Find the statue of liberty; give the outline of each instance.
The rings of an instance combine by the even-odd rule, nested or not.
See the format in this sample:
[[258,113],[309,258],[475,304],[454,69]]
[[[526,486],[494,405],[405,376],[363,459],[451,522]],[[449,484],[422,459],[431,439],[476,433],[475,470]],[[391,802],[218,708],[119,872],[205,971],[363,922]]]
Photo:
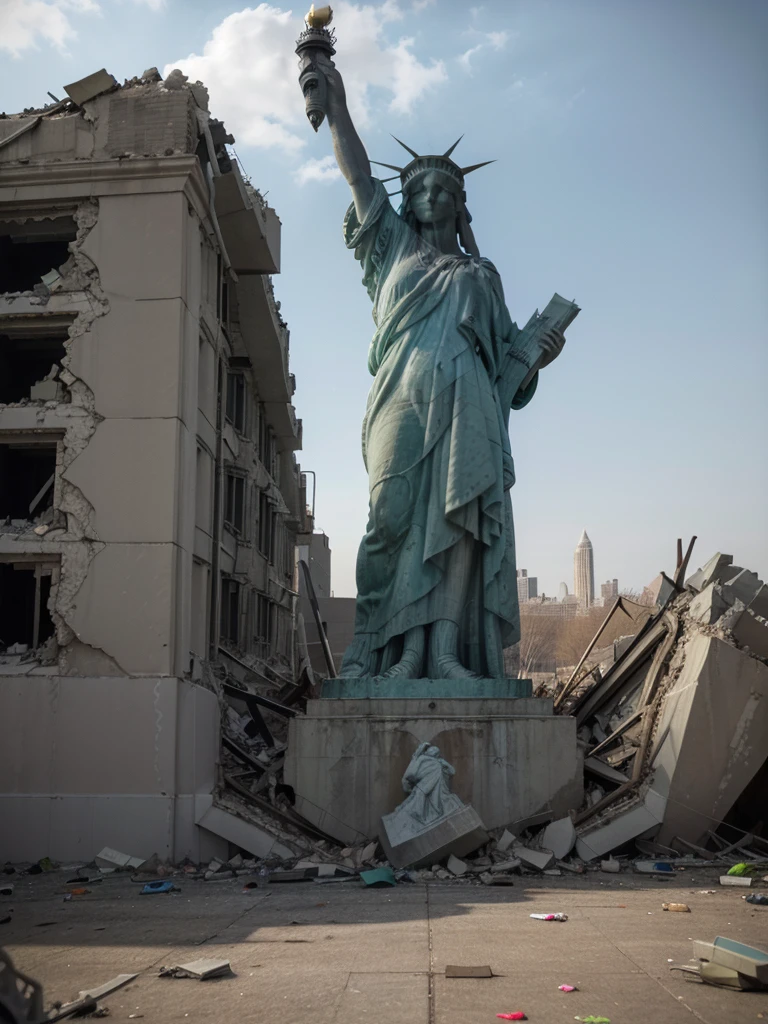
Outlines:
[[[462,168],[450,158],[458,142],[442,155],[420,155],[407,147],[411,160],[397,171],[404,197],[398,213],[392,208],[384,182],[372,176],[370,161],[349,115],[343,82],[327,51],[313,53],[312,72],[325,79],[323,100],[338,165],[354,198],[344,219],[344,238],[362,267],[364,285],[372,302],[375,332],[369,348],[368,366],[373,378],[362,430],[363,456],[369,477],[370,517],[358,552],[355,638],[344,656],[340,676],[348,678],[456,679],[499,678],[504,675],[502,651],[520,638],[511,493],[515,478],[508,431],[509,409],[523,409],[537,390],[538,370],[556,358],[563,346],[565,319],[538,333],[535,359],[517,342],[523,336],[509,316],[499,275],[491,261],[481,257],[471,227],[464,188],[465,176],[485,164]],[[316,129],[323,117],[309,114]]]

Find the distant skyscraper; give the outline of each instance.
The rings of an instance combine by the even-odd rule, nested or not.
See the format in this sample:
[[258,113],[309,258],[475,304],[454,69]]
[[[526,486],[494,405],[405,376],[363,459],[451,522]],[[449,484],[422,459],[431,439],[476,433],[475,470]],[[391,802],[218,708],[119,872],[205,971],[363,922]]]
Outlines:
[[526,603],[537,596],[538,592],[537,587],[537,577],[529,577],[526,569],[517,569],[517,576],[518,599],[520,604]]
[[558,596],[558,600],[562,602],[569,596],[569,593],[567,585],[565,582],[561,582],[559,586]]
[[594,566],[593,546],[584,529],[574,554],[574,587],[575,593],[582,605],[587,608],[591,607],[595,597]]
[[604,605],[609,603],[617,598],[619,593],[618,588],[618,579],[613,579],[601,584],[601,596]]

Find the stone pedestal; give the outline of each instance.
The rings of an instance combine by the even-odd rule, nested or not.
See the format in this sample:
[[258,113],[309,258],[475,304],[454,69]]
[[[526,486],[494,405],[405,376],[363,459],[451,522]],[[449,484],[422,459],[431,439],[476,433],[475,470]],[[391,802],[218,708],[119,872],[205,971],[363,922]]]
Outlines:
[[[454,697],[430,695],[414,697],[323,698],[308,702],[307,714],[290,720],[284,781],[294,788],[298,813],[345,845],[375,838],[380,833],[380,819],[403,801],[402,776],[418,744],[427,741],[438,746],[443,757],[456,768],[452,790],[466,803],[472,806],[487,829],[495,829],[548,807],[559,817],[581,804],[583,793],[582,765],[576,742],[575,719],[553,714],[551,699],[527,697]],[[434,683],[428,693],[440,693]]]

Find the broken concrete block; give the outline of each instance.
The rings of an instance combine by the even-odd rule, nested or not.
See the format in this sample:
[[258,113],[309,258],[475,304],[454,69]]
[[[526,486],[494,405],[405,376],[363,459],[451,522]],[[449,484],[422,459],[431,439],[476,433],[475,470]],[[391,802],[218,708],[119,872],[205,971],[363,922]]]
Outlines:
[[466,863],[455,856],[452,853],[448,858],[446,866],[451,873],[456,876],[461,876],[467,873],[468,867]]
[[548,850],[534,850],[517,844],[514,848],[514,855],[527,867],[542,871],[554,865],[555,859],[555,854]]
[[519,857],[516,857],[493,864],[490,869],[491,873],[506,873],[518,870],[521,866],[522,862]]
[[704,589],[710,582],[722,581],[733,561],[733,556],[722,554],[718,552],[701,568],[686,581],[685,586],[700,591]]
[[600,862],[600,871],[611,873],[619,873],[621,869],[621,865],[619,861],[613,858],[609,858]]
[[515,836],[509,830],[505,829],[496,844],[496,849],[501,852],[504,852],[510,848],[515,841]]
[[542,811],[516,820],[509,825],[509,830],[517,837],[524,831],[549,822],[553,820],[555,816],[551,810],[544,810]]
[[229,960],[219,960],[208,958],[204,958],[169,968],[161,968],[159,973],[160,977],[186,977],[201,980],[232,974]]
[[542,833],[541,842],[543,849],[552,851],[556,859],[562,859],[569,854],[576,842],[576,833],[571,817],[564,817],[548,825]]
[[689,607],[689,614],[693,619],[706,625],[710,625],[717,621],[726,610],[728,606],[722,595],[720,585],[711,582],[694,598]]
[[360,863],[366,863],[370,862],[375,858],[377,846],[377,842],[372,842],[363,848],[360,854]]
[[754,599],[763,586],[763,581],[754,573],[746,569],[742,569],[723,586],[723,596],[729,604],[733,603],[730,595],[742,601],[745,605],[749,605]]
[[101,870],[106,872],[121,869],[135,869],[141,866],[144,862],[144,858],[135,858],[105,846],[95,858],[95,863]]
[[79,106],[117,86],[117,81],[105,68],[75,82],[64,86],[64,90],[73,102]]
[[188,76],[184,75],[180,69],[173,69],[164,80],[163,84],[166,89],[174,91],[181,90],[188,81]]
[[465,805],[445,816],[432,825],[392,845],[388,832],[388,825],[393,815],[384,815],[381,820],[380,840],[388,860],[396,867],[418,866],[422,864],[433,864],[452,853],[460,857],[473,852],[488,841],[488,835],[476,811],[470,805]]
[[768,622],[755,616],[749,609],[745,609],[731,625],[731,631],[734,638],[741,647],[748,648],[750,652],[760,658],[768,659]]
[[748,606],[749,610],[755,615],[768,620],[768,586],[763,585],[759,590]]

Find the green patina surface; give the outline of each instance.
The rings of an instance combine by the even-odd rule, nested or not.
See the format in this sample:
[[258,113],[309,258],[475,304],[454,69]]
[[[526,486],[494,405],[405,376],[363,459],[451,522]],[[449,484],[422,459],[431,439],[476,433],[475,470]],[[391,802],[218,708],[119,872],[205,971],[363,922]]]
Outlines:
[[327,679],[322,683],[321,694],[323,698],[353,699],[388,698],[530,698],[534,693],[531,679],[506,678],[466,680],[418,679],[367,678],[343,678]]

